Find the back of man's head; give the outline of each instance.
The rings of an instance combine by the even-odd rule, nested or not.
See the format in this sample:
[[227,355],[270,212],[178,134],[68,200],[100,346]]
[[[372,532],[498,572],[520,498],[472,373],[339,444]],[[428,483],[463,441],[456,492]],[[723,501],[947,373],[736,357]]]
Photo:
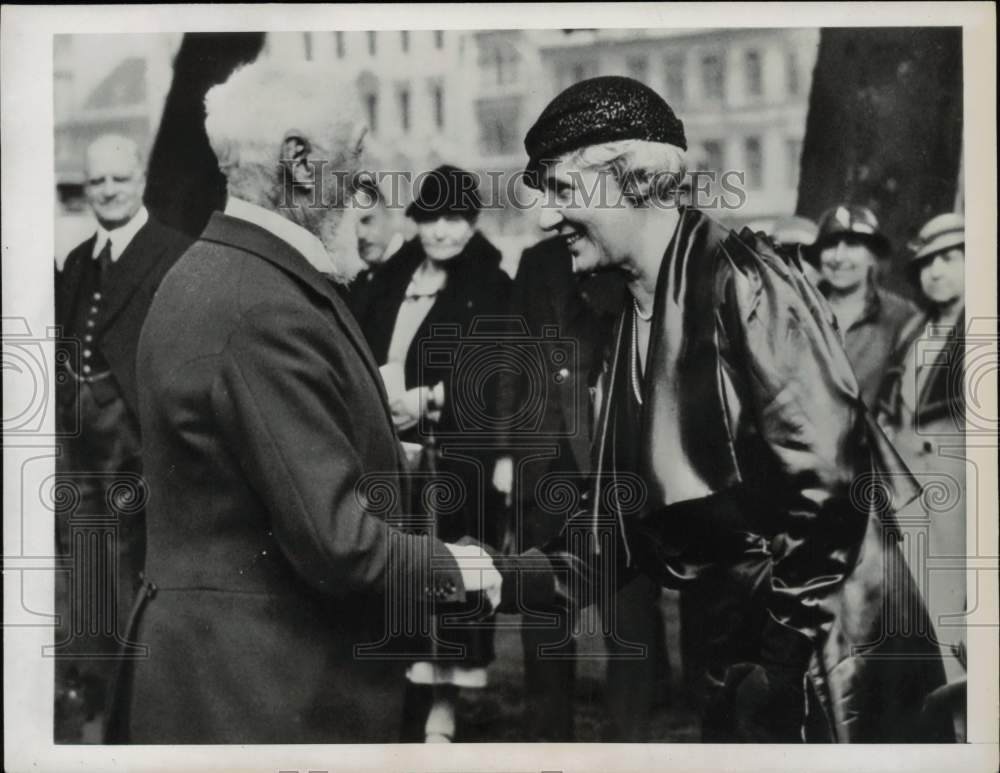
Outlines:
[[[313,64],[277,65],[267,62],[257,62],[236,70],[225,83],[212,88],[206,95],[206,132],[223,174],[227,177],[229,193],[274,210],[282,196],[282,170],[288,171],[290,161],[288,147],[297,148],[296,159],[303,162],[299,167],[319,173],[320,164],[333,173],[331,181],[349,180],[358,170],[362,140],[365,130],[354,85],[333,76],[330,71]],[[328,187],[321,192],[325,201],[343,201],[342,192]]]

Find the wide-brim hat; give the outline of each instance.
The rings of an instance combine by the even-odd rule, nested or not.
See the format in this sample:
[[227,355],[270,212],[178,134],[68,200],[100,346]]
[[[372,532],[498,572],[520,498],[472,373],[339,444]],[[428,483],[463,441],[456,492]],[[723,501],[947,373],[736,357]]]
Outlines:
[[869,208],[859,205],[841,204],[826,211],[819,220],[816,240],[810,248],[811,257],[817,259],[822,250],[844,238],[852,238],[866,243],[877,257],[885,257],[891,252],[891,245],[887,237],[881,233],[877,218]]
[[964,247],[965,239],[963,215],[956,213],[944,213],[933,218],[923,226],[917,236],[908,246],[912,253],[910,263],[920,263],[940,253],[956,247]]
[[482,207],[482,202],[477,191],[479,182],[475,174],[451,165],[443,165],[421,176],[419,190],[415,200],[405,209],[405,214],[417,222],[426,222],[448,215],[458,215],[474,221]]

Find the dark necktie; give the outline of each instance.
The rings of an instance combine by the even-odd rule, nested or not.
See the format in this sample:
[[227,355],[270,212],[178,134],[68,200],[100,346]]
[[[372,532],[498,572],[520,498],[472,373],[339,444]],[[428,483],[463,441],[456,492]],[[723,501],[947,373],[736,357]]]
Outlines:
[[102,249],[97,257],[98,267],[99,283],[102,287],[106,284],[110,268],[112,264],[111,255],[111,240],[107,239]]

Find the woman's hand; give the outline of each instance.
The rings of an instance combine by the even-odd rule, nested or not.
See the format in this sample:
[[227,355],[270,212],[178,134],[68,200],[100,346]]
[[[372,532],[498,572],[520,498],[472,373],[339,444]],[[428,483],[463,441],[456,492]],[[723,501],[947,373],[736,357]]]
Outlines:
[[444,392],[443,383],[440,382],[432,388],[420,386],[407,390],[401,395],[390,403],[394,423],[398,431],[405,431],[416,425],[419,420],[424,417],[431,421],[436,422],[440,420]]

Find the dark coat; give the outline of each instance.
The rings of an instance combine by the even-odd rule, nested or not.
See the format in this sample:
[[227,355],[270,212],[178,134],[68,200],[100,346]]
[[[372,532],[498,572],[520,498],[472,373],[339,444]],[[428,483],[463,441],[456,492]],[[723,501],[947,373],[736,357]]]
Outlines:
[[[527,248],[521,256],[511,298],[511,316],[522,322],[527,345],[537,342],[540,350],[542,371],[511,373],[502,381],[499,415],[515,415],[517,410],[527,411],[526,402],[535,398],[541,402],[532,421],[512,429],[504,441],[513,457],[519,461],[518,496],[530,514],[524,524],[526,545],[542,543],[561,527],[552,514],[537,512],[532,506],[539,481],[548,473],[557,471],[579,481],[585,501],[588,495],[593,420],[590,391],[608,354],[615,324],[625,296],[625,282],[616,271],[580,277],[573,274],[571,255],[562,237],[551,237]],[[541,447],[557,447],[560,457],[554,458]],[[555,357],[557,347],[569,355]]]
[[125,681],[128,711],[114,723],[134,743],[287,743],[384,742],[398,739],[405,661],[363,655],[356,647],[386,638],[391,613],[426,614],[428,602],[461,602],[466,595],[456,565],[439,541],[388,525],[383,517],[399,513],[398,475],[403,458],[376,366],[356,324],[332,284],[288,244],[256,225],[216,213],[200,238],[165,278],[150,310],[139,347],[138,376],[145,470],[149,487],[147,580],[156,585],[130,636],[149,647],[149,657],[135,662]]
[[373,298],[373,290],[376,286],[375,279],[381,266],[370,266],[363,270],[348,285],[337,285],[343,299],[354,315],[356,320],[360,321],[365,318],[366,311]]
[[[754,665],[777,662],[791,674],[791,707],[804,705],[801,674],[806,671],[821,718],[812,715],[810,732],[818,739],[884,741],[913,740],[921,702],[945,678],[936,646],[924,633],[930,625],[920,595],[891,536],[893,515],[920,491],[865,409],[827,304],[798,270],[777,255],[771,245],[745,229],[738,237],[696,210],[686,209],[664,257],[658,280],[637,442],[639,486],[633,501],[622,502],[602,484],[615,474],[616,432],[629,391],[630,312],[623,314],[610,373],[602,381],[593,522],[610,506],[626,529],[622,560],[669,585],[704,592],[711,661],[725,669],[718,686],[725,695]],[[896,631],[885,626],[890,610],[903,616]]]
[[[434,525],[440,537],[451,542],[468,535],[482,542],[497,545],[499,526],[494,492],[487,482],[494,463],[496,436],[489,419],[496,412],[497,368],[489,362],[495,342],[488,324],[508,309],[511,280],[500,267],[501,254],[478,230],[460,253],[446,263],[448,278],[411,342],[404,365],[406,389],[444,383],[444,405],[440,421],[433,426],[437,444],[432,477],[441,488],[424,488],[423,492],[450,490],[452,507],[445,507],[442,498],[435,500]],[[379,366],[386,362],[397,315],[414,272],[426,258],[419,238],[412,238],[376,271],[362,325]],[[493,630],[442,621],[437,633],[439,640],[462,649],[464,666],[482,666],[494,659]],[[426,444],[425,428],[419,425],[403,435],[404,440]],[[412,491],[414,509],[426,507],[428,498]],[[476,368],[468,369],[466,355],[485,355]],[[473,377],[486,375],[483,382],[474,383]],[[423,471],[429,471],[425,454]]]
[[[487,466],[495,450],[497,433],[488,418],[496,413],[498,378],[494,373],[498,370],[487,364],[479,370],[487,376],[484,391],[478,394],[469,380],[470,371],[462,366],[461,355],[495,345],[491,322],[508,311],[511,280],[500,267],[501,254],[478,230],[460,254],[447,262],[448,279],[413,338],[404,365],[406,388],[444,383],[445,401],[441,419],[434,428],[440,447],[459,443],[476,448],[471,456]],[[396,318],[412,276],[426,257],[418,238],[412,238],[376,272],[372,285],[370,299],[361,324],[376,361],[380,366],[386,363]],[[450,468],[466,481],[470,502],[460,516],[440,525],[450,539],[470,534],[481,540],[492,541],[490,533],[484,535],[470,520],[479,518],[477,483],[479,477],[473,465],[456,460],[452,465],[442,458],[442,466]],[[403,438],[418,442],[424,439],[415,430]],[[432,345],[434,356],[426,355]]]
[[[133,415],[139,416],[135,375],[135,364],[140,332],[154,294],[165,274],[192,242],[188,237],[162,224],[151,217],[137,233],[116,262],[106,292],[106,305],[95,334],[95,345],[104,356]],[[92,258],[96,235],[80,244],[69,253],[61,271],[55,274],[55,323],[68,331],[80,302],[81,277]],[[73,390],[62,390],[67,399],[72,396]]]
[[[906,299],[880,286],[873,273],[869,278],[869,286],[863,312],[846,330],[842,330],[845,349],[858,381],[861,394],[867,406],[874,409],[880,388],[890,364],[893,348],[902,328],[917,311],[916,306]],[[827,295],[826,285],[821,281],[820,288]]]
[[[965,415],[964,364],[966,348],[963,314],[954,330],[942,331],[942,338],[925,340],[924,354],[936,353],[935,361],[918,396],[914,420],[918,430],[934,424],[936,431],[947,430],[956,435],[965,432]],[[921,337],[927,335],[927,327],[934,319],[926,313],[915,313],[899,332],[879,395],[878,409],[889,424],[898,427],[901,420],[900,392],[909,352]]]

